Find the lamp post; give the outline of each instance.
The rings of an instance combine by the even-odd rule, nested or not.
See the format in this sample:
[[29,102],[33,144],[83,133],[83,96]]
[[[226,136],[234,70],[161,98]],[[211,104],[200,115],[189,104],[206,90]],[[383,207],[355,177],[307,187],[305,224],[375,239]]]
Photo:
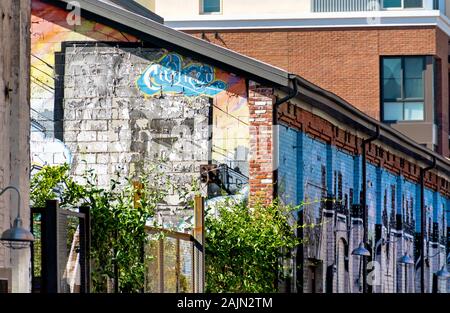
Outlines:
[[19,190],[13,186],[8,186],[0,191],[0,196],[4,194],[8,190],[13,190],[17,192],[18,196],[17,208],[18,212],[13,224],[12,228],[5,230],[2,234],[0,238],[0,242],[7,247],[13,249],[23,249],[28,247],[30,243],[34,242],[34,237],[31,232],[23,228],[23,222],[20,216],[20,207],[21,199]]
[[[358,247],[359,248],[354,249],[351,254],[354,255],[359,256],[360,258],[360,265],[362,260],[363,263],[364,261],[364,257],[367,257],[371,255],[369,251],[365,248],[364,243],[364,241],[361,241]],[[365,273],[364,268],[364,264],[363,266],[363,293],[366,293],[364,283],[364,277]],[[360,266],[361,268],[361,265]]]
[[[361,241],[358,247],[351,252],[352,255],[359,256],[361,261],[361,260],[364,261],[364,257],[367,257],[371,255],[370,251],[365,248],[365,244],[364,243],[365,239],[362,240],[364,241]],[[352,229],[356,227],[357,226],[354,226],[347,230],[337,230],[334,232],[348,232],[348,238],[350,237],[350,233]],[[363,274],[363,293],[367,292],[365,290],[364,284],[365,280],[364,277],[365,273],[364,272]],[[363,224],[363,233],[365,229],[364,225]],[[361,263],[360,261],[360,269],[361,267]],[[363,267],[363,273],[364,271],[364,269]],[[363,266],[364,267],[364,263]]]

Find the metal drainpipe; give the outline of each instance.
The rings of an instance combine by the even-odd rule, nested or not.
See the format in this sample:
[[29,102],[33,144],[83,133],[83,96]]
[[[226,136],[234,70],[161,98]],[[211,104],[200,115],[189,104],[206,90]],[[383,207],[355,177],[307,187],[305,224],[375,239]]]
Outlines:
[[[295,97],[299,94],[297,82],[295,77],[290,77],[290,81],[292,82],[293,86],[293,90],[287,96],[277,100],[274,104],[273,109],[273,126],[278,125],[278,106],[279,106]],[[278,195],[278,163],[276,168],[273,171],[273,198],[275,199]],[[301,261],[303,264],[303,256],[301,256]]]
[[[290,81],[292,82],[293,86],[293,90],[287,96],[277,100],[274,104],[273,111],[273,126],[278,125],[278,106],[279,106],[288,101],[294,98],[299,94],[297,82],[295,77],[290,77]],[[273,182],[274,180],[273,196],[274,200],[278,195],[278,170],[277,168],[273,170]]]
[[425,229],[426,222],[425,211],[425,206],[424,183],[425,173],[430,170],[434,169],[436,166],[436,159],[437,158],[433,157],[433,162],[431,166],[424,168],[420,168],[420,179],[421,201],[421,234],[420,238],[421,242],[421,258],[422,262],[421,271],[421,293],[425,293]]
[[[366,149],[366,145],[371,142],[378,139],[380,136],[380,126],[377,125],[376,131],[376,135],[369,138],[363,140],[362,145],[362,197],[361,201],[363,214],[363,223],[364,227],[363,234],[363,239],[364,245],[367,245],[368,222],[367,219],[367,202],[366,200],[367,186]],[[367,271],[367,258],[363,256],[363,293],[367,293],[367,279],[366,275]]]

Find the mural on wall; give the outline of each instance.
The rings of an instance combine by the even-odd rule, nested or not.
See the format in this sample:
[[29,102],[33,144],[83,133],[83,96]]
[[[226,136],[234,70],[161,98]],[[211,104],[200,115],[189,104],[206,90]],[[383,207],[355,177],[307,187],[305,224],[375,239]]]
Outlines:
[[185,65],[182,55],[174,53],[167,53],[159,60],[148,67],[140,77],[137,82],[138,87],[144,94],[152,96],[158,94],[180,94],[188,97],[199,96],[206,96],[211,97],[227,89],[228,85],[223,81],[216,79],[216,69],[210,65],[199,63],[190,63]]
[[[77,42],[77,53],[81,54],[94,42],[99,41],[118,46],[122,43],[139,42],[139,38],[99,23],[81,17],[81,25],[68,25],[66,11],[38,0],[32,2],[31,83],[32,81],[31,102],[32,109],[39,113],[36,120],[46,127],[46,137],[55,137],[55,124],[61,126],[68,119],[75,121],[82,119],[92,119],[91,111],[80,108],[64,111],[64,118],[55,113],[55,98],[62,97],[66,98],[78,93],[66,88],[61,96],[58,92],[61,88],[60,83],[84,86],[89,94],[91,100],[95,93],[93,89],[97,82],[104,85],[96,90],[106,95],[116,92],[117,82],[134,88],[135,92],[128,88],[129,98],[140,99],[134,102],[144,103],[146,99],[166,97],[159,102],[166,102],[171,97],[179,98],[180,102],[189,105],[198,97],[209,99],[214,119],[207,121],[212,123],[212,162],[224,164],[248,176],[248,147],[249,135],[248,124],[247,89],[245,80],[238,76],[178,54],[172,51],[162,50],[156,55],[145,55],[145,50],[118,49],[110,54],[138,55],[141,59],[136,66],[137,72],[130,73],[130,68],[115,68],[121,72],[115,73],[117,81],[108,81],[105,76],[95,75],[97,65],[107,72],[114,68],[113,64],[94,64],[91,68],[84,67],[82,75],[73,81],[61,79],[61,75],[70,75],[61,71],[65,66],[62,62],[65,55],[62,44],[70,42]],[[129,118],[129,112],[124,112],[122,105],[128,101],[122,99],[117,100],[120,118]],[[97,134],[96,140],[111,140],[115,135]],[[84,151],[88,144],[82,150],[89,162],[97,162],[95,157]],[[93,133],[81,132],[79,140],[94,136]],[[31,145],[43,145],[38,137],[34,135]],[[94,109],[104,109],[106,99],[101,100],[103,104]],[[159,122],[154,119],[153,125],[164,123],[162,115]],[[77,71],[87,62],[79,59],[80,65]],[[73,144],[68,146],[72,152],[77,152]],[[122,128],[119,136],[123,137],[126,131]],[[121,160],[129,161],[130,156],[124,156]],[[167,108],[161,107],[163,113],[168,113]],[[140,144],[135,143],[132,148],[137,149]],[[208,108],[203,103],[202,110]],[[165,145],[167,140],[159,140]],[[108,114],[102,111],[103,117]],[[74,154],[74,162],[78,158]],[[124,98],[126,93],[119,95]],[[85,85],[89,80],[90,86]],[[140,124],[132,127],[139,128]]]

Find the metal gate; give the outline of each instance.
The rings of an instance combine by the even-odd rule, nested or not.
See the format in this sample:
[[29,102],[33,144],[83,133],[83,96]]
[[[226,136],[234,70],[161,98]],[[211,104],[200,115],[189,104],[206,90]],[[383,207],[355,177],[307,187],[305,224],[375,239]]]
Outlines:
[[165,229],[147,227],[146,230],[150,239],[144,250],[144,254],[148,257],[145,262],[146,273],[145,274],[145,285],[144,292],[153,293],[203,293],[205,289],[205,277],[204,230],[204,199],[196,195],[194,203],[194,226],[192,234],[177,232]]
[[46,201],[46,208],[31,208],[31,219],[32,231],[36,241],[31,245],[32,265],[32,292],[37,293],[88,293],[90,289],[90,221],[89,210],[84,207],[78,209],[78,212],[71,210],[60,208],[57,200]]
[[151,238],[145,248],[145,254],[150,257],[146,262],[145,289],[145,293],[192,293],[203,292],[203,288],[202,265],[201,256],[203,249],[202,245],[190,234],[175,232],[163,229],[152,228],[148,227],[147,232]]

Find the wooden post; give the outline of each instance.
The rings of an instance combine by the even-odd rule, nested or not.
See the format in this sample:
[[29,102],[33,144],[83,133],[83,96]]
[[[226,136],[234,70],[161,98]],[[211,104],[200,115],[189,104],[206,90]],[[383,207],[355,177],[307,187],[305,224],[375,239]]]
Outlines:
[[84,265],[81,270],[81,283],[82,293],[90,293],[91,289],[91,259],[90,255],[91,243],[91,238],[90,233],[91,227],[90,212],[88,207],[80,207],[79,210],[80,213],[84,214],[84,219],[80,219],[80,233],[83,236],[80,242],[80,248],[84,255],[83,258]]
[[204,292],[205,276],[205,271],[204,266],[205,262],[204,247],[204,200],[202,196],[196,195],[194,201],[194,222],[193,237],[198,242],[197,246],[194,242],[194,258],[193,262],[197,262],[197,267],[198,271],[194,278],[196,279],[194,293],[200,293]]

